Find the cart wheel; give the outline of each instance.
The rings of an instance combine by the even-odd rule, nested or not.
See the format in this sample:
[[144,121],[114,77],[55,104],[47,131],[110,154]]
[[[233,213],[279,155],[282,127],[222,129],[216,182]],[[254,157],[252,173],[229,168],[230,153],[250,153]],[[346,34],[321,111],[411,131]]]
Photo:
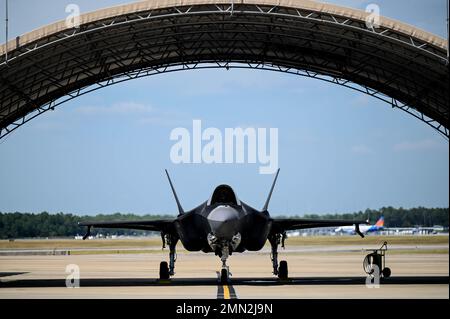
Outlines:
[[383,269],[382,273],[384,278],[389,278],[391,276],[391,272],[390,268],[387,267]]

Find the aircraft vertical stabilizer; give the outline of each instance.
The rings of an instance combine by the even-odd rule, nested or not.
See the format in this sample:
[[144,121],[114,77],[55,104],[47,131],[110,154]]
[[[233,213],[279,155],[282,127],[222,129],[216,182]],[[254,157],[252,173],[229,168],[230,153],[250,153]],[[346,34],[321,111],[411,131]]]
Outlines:
[[177,204],[178,210],[180,215],[184,213],[183,209],[181,205],[175,190],[173,184],[171,180],[168,172],[166,168],[165,171],[166,174],[170,185],[175,199]]
[[274,180],[269,193],[267,199],[263,208],[262,211],[267,211],[268,207],[271,197],[273,191],[275,186],[280,169],[279,167],[275,176]]

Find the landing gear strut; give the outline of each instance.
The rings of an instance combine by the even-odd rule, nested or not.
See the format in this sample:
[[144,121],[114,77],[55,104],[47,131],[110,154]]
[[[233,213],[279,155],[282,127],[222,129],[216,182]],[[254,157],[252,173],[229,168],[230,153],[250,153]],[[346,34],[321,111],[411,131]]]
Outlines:
[[221,258],[222,264],[220,275],[220,281],[223,285],[229,282],[229,277],[232,275],[229,270],[229,266],[227,266],[226,262],[228,258],[237,248],[241,242],[241,237],[240,233],[236,233],[230,240],[222,240],[218,239],[214,233],[209,233],[207,237],[208,243],[215,253],[217,255]]
[[281,242],[281,247],[284,248],[285,246],[286,233],[284,231],[283,233],[279,233],[270,235],[268,239],[271,245],[271,258],[273,269],[273,274],[278,276],[281,279],[287,279],[288,277],[288,269],[287,262],[285,261],[280,261],[280,263],[278,266],[278,246]]
[[221,250],[221,258],[220,256],[222,263],[221,275],[220,279],[222,284],[224,284],[228,282],[230,274],[229,270],[229,266],[226,265],[226,260],[228,259],[229,255],[229,249],[228,245],[224,245]]
[[170,252],[169,253],[169,264],[166,263],[168,262],[162,261],[160,264],[160,279],[168,279],[175,274],[174,269],[175,269],[176,255],[176,245],[179,239],[178,236],[171,234],[167,234],[161,233],[162,240],[163,244],[163,250],[166,246],[166,242],[168,246],[169,245]]

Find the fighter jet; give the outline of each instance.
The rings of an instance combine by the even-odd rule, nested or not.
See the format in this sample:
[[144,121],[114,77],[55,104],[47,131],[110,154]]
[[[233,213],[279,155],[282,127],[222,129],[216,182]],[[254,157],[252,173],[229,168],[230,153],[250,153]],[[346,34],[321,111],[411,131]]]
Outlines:
[[294,218],[290,219],[272,218],[267,210],[279,173],[278,169],[263,208],[258,210],[240,200],[229,185],[220,185],[215,188],[211,197],[192,210],[185,211],[180,202],[169,174],[165,171],[178,208],[178,217],[169,220],[84,222],[78,224],[82,226],[87,226],[87,232],[83,239],[89,238],[92,227],[103,228],[113,228],[147,230],[161,232],[163,249],[167,244],[169,248],[169,263],[161,261],[159,275],[161,279],[168,279],[175,274],[176,246],[179,240],[187,251],[202,251],[206,253],[213,253],[221,259],[222,264],[220,280],[224,283],[230,280],[230,272],[226,262],[230,255],[247,251],[260,251],[268,240],[271,246],[271,258],[273,270],[273,274],[284,280],[288,279],[288,266],[286,261],[278,261],[278,246],[284,247],[286,237],[286,231],[290,230],[323,227],[354,226],[355,232],[364,237],[359,228],[359,224],[366,224],[366,221],[307,219]]

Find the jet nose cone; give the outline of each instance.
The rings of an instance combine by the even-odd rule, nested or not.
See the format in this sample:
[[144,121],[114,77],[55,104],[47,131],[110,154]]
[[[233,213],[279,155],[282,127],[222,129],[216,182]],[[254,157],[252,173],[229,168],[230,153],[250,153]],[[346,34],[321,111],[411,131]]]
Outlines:
[[231,239],[238,231],[238,223],[239,215],[237,211],[233,208],[229,206],[223,205],[224,206],[219,206],[212,210],[208,217],[208,221],[212,230],[217,237],[223,239]]

